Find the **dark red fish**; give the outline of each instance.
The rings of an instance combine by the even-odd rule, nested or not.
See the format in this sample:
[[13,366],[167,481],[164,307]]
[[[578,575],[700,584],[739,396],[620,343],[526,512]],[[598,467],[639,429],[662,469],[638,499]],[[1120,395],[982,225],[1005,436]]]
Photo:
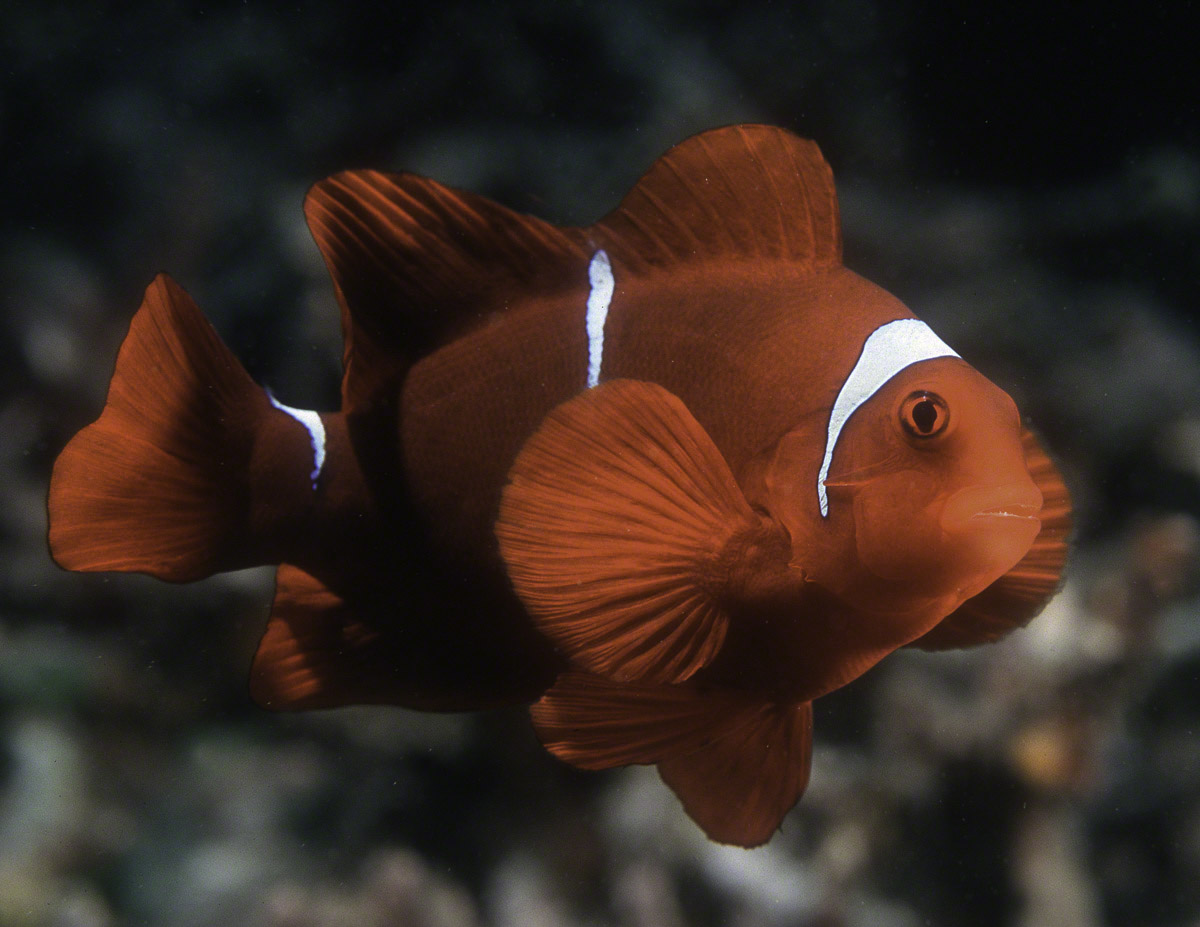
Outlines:
[[254,697],[273,709],[388,702],[435,711],[528,702],[541,741],[557,756],[586,769],[652,762],[712,839],[748,846],[767,841],[808,783],[813,699],[847,683],[898,647],[950,648],[991,641],[1028,622],[1058,587],[1071,509],[1065,485],[1005,394],[968,365],[894,297],[842,267],[838,211],[831,173],[815,145],[772,127],[744,126],[702,133],[664,155],[609,217],[586,229],[559,228],[423,178],[366,171],[339,173],[312,188],[305,214],[335,281],[346,340],[342,411],[318,414],[284,406],[253,383],[185,293],[165,275],[154,281],[120,351],[105,410],[58,457],[50,490],[50,548],[67,569],[140,571],[177,582],[256,564],[280,564],[270,621],[251,673]]

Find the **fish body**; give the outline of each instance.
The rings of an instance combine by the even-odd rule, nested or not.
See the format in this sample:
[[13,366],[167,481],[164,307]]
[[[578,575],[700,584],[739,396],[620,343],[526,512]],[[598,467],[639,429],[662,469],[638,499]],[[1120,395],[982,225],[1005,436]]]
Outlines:
[[179,582],[259,562],[280,564],[271,618],[252,671],[252,692],[262,704],[288,709],[377,701],[439,711],[528,702],[541,741],[558,756],[585,769],[652,762],[710,837],[746,846],[765,842],[805,788],[811,751],[811,700],[852,680],[899,646],[955,647],[991,641],[1030,620],[1056,588],[1065,558],[1070,503],[1061,479],[1006,397],[888,293],[843,267],[833,177],[815,145],[776,129],[746,125],[702,134],[667,152],[609,217],[585,229],[562,229],[415,176],[349,171],[317,184],[306,201],[307,219],[335,280],[346,340],[342,410],[320,414],[289,407],[253,384],[183,291],[165,276],[153,283],[122,347],[104,413],[68,445],[56,464],[49,497],[51,553],[67,568],[136,570]]
[[[818,294],[813,283],[781,261],[774,267],[705,266],[690,272],[670,269],[640,277],[616,273],[616,289],[605,327],[602,380],[628,379],[658,384],[681,399],[720,450],[735,475],[802,417],[828,412],[839,387],[838,372],[850,368],[865,336],[885,321],[913,316],[896,298],[844,268],[825,276]],[[547,413],[586,389],[588,348],[583,318],[589,290],[583,285],[551,298],[511,304],[509,311],[417,362],[406,380],[400,418],[405,470],[413,495],[447,544],[477,552],[494,546],[493,528],[498,499],[512,461]],[[856,315],[829,326],[829,304],[853,305]],[[748,400],[730,402],[730,383]],[[586,282],[586,257],[580,260],[579,277]]]

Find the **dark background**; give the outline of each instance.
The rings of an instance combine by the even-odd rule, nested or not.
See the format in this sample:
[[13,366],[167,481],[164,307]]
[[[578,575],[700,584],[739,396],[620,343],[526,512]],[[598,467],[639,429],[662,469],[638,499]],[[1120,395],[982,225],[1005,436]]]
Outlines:
[[[462,925],[1023,925],[1189,925],[1200,910],[1200,332],[1194,296],[1200,273],[1200,148],[1192,4],[1088,10],[832,1],[807,4],[527,0],[387,10],[332,5],[7,3],[0,20],[0,925]],[[293,406],[335,408],[341,343],[332,291],[300,212],[307,186],[347,166],[414,170],[562,223],[590,223],[608,210],[660,152],[693,132],[738,121],[772,122],[819,141],[838,178],[848,265],[896,293],[965,357],[1012,394],[1060,461],[1078,503],[1078,539],[1065,590],[1029,630],[976,653],[896,656],[817,707],[817,745],[811,789],[768,848],[748,853],[708,844],[650,770],[579,774],[542,753],[521,711],[438,717],[380,708],[279,717],[252,707],[243,681],[270,597],[270,571],[251,571],[180,588],[141,578],[64,575],[46,556],[44,495],[53,456],[101,407],[116,348],[152,275],[166,269],[190,291],[255,377]]]

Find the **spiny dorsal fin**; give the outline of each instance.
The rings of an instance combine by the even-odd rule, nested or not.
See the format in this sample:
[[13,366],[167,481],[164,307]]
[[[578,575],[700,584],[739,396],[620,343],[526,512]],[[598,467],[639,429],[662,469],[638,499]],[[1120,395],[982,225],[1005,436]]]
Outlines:
[[342,309],[346,366],[344,395],[351,409],[378,386],[400,374],[416,359],[475,320],[509,304],[516,295],[536,289],[546,291],[568,283],[581,274],[588,255],[579,231],[561,229],[534,217],[520,214],[481,196],[455,190],[420,176],[364,170],[338,173],[314,185],[304,202],[307,221],[332,275]]
[[589,230],[594,239],[603,242],[613,258],[634,269],[722,258],[771,258],[823,268],[841,264],[841,238],[838,208],[832,173],[815,143],[774,127],[743,124],[705,132],[684,141],[660,157],[612,213]]

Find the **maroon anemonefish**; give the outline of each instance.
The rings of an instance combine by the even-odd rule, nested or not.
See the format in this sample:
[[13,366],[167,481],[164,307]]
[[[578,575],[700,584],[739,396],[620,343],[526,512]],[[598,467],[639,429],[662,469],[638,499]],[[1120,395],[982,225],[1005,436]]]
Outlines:
[[102,416],[73,438],[55,464],[49,495],[51,553],[67,569],[139,571],[177,582],[253,565],[279,564],[272,614],[252,669],[252,695],[272,709],[387,702],[427,710],[461,710],[528,702],[539,738],[554,755],[585,769],[652,763],[712,839],[748,847],[768,841],[809,780],[813,699],[852,680],[899,646],[941,649],[993,641],[1032,619],[1056,589],[1066,556],[1070,506],[1064,483],[1004,392],[980,375],[894,297],[842,266],[838,210],[831,172],[815,144],[773,127],[735,126],[694,136],[660,158],[611,215],[589,228],[560,228],[418,176],[351,170],[314,185],[304,210],[335,283],[346,338],[341,412],[291,409],[254,384],[186,294],[165,275],[153,281],[122,345]]

